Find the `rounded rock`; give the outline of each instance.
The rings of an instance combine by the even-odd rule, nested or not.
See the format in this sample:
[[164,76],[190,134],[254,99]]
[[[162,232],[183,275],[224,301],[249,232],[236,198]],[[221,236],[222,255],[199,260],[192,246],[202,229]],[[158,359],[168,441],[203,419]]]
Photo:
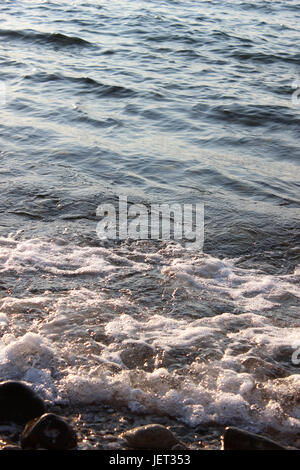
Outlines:
[[12,381],[0,382],[0,421],[11,421],[19,423],[25,423],[29,420],[37,417],[41,415],[45,412],[45,405],[42,399],[24,382]]
[[124,432],[120,435],[126,442],[128,446],[137,449],[171,449],[176,445],[181,444],[177,438],[170,430],[163,426],[159,424],[149,424],[151,425],[140,426]]
[[5,451],[17,451],[22,450],[21,448],[15,445],[7,445],[5,446],[0,450]]
[[74,449],[77,444],[77,436],[71,425],[64,419],[52,413],[47,413],[38,418],[37,418],[27,423],[21,437],[21,445],[23,449],[31,449],[42,448],[50,450],[65,450]]
[[222,445],[223,450],[276,450],[288,450],[278,443],[272,440],[262,436],[234,427],[227,427],[221,439]]

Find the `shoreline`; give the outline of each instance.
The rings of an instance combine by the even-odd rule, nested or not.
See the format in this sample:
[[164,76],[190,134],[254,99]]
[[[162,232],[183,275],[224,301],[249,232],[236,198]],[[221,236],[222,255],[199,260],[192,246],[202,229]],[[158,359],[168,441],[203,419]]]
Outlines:
[[[273,443],[284,450],[300,450],[300,440],[295,433],[294,438],[274,430],[264,431],[258,434],[252,432],[241,425],[236,427],[232,424],[224,425],[205,425],[192,428],[169,416],[154,416],[150,414],[140,415],[133,413],[125,407],[115,408],[103,404],[99,405],[79,406],[73,407],[56,405],[47,407],[46,412],[64,419],[76,434],[77,444],[75,448],[62,450],[120,451],[147,450],[157,451],[162,450],[190,451],[211,450],[215,451],[222,450],[253,450],[260,450],[256,447],[262,446],[262,450],[277,450],[272,448]],[[156,426],[171,433],[179,441],[169,448],[159,447],[151,447],[151,443],[147,443],[146,448],[129,444],[123,436],[135,429],[146,429],[152,426]],[[20,447],[21,438],[24,431],[24,424],[17,424],[12,421],[0,423],[0,450],[39,450],[41,447],[24,449]],[[224,434],[227,429],[236,431],[239,436],[234,435],[227,439],[225,447],[232,446],[224,449]]]

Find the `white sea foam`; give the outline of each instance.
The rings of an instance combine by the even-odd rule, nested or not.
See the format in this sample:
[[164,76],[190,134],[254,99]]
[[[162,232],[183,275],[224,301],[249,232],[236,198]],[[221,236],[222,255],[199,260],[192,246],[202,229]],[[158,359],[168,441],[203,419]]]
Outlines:
[[118,266],[134,266],[135,263],[123,257],[118,256],[111,251],[101,247],[83,247],[71,245],[53,243],[49,241],[37,239],[33,239],[17,242],[11,238],[8,244],[7,239],[0,239],[0,271],[2,274],[14,271],[22,274],[27,272],[38,273],[38,274],[47,273],[54,275],[74,276],[85,274],[102,274],[103,276]]
[[251,269],[247,270],[236,267],[236,260],[220,260],[207,255],[202,258],[197,258],[193,260],[176,259],[162,269],[162,275],[172,277],[189,289],[208,290],[221,296],[225,295],[233,301],[238,307],[242,307],[250,311],[259,311],[271,308],[278,304],[278,300],[288,294],[292,294],[300,299],[300,294],[299,285],[294,284],[295,281],[299,280],[297,267],[293,274],[282,276],[269,275],[263,274]]
[[[47,291],[36,295],[25,291],[22,295],[14,296],[13,291],[0,298],[0,374],[3,379],[27,380],[49,402],[77,404],[110,403],[117,406],[126,404],[132,411],[171,415],[192,426],[200,426],[208,423],[225,424],[240,424],[254,430],[261,430],[267,426],[297,434],[300,430],[299,402],[300,390],[300,378],[291,361],[291,355],[300,342],[300,327],[293,325],[283,327],[261,313],[285,301],[284,293],[290,293],[296,298],[299,294],[295,281],[297,273],[285,276],[272,276],[236,267],[234,260],[219,260],[210,256],[188,257],[174,244],[156,253],[145,253],[137,249],[128,253],[101,248],[84,248],[35,240],[21,242],[0,240],[1,273],[19,276],[39,276],[46,273],[58,279],[93,272],[99,276],[94,288],[82,286],[57,292]],[[147,279],[147,273],[154,273],[171,291],[180,288],[200,302],[204,291],[209,296],[226,296],[244,313],[222,313],[196,319],[186,314],[184,297],[177,301],[182,302],[182,315],[174,315],[171,307],[168,312],[161,298],[160,305],[144,308],[134,296],[135,283],[131,291],[130,276],[128,287],[121,293],[118,289],[118,275],[124,275],[124,267],[141,279]],[[107,279],[116,279],[115,290],[108,290],[106,286]],[[150,289],[159,289],[159,284],[153,286],[150,275]],[[141,362],[140,356],[145,354],[145,367]]]

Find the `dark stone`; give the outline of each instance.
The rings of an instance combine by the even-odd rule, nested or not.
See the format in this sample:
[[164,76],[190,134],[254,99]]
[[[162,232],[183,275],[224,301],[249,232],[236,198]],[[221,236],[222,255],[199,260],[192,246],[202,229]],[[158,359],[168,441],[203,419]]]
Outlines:
[[170,430],[159,424],[149,424],[151,425],[140,426],[124,432],[120,435],[126,442],[129,447],[137,449],[171,449],[177,445],[182,444],[177,438]]
[[222,446],[223,450],[284,450],[288,450],[288,449],[273,441],[265,437],[260,436],[256,434],[233,427],[227,427],[224,434],[221,439],[222,441]]
[[22,450],[21,448],[15,445],[7,445],[5,446],[0,450],[5,451],[14,451],[18,450],[16,451]]
[[29,420],[42,415],[45,411],[45,405],[42,399],[28,386],[25,383],[16,381],[0,382],[0,421],[13,421],[19,423],[25,423]]
[[21,437],[21,445],[23,449],[31,449],[42,448],[50,450],[63,450],[74,449],[77,444],[77,438],[76,433],[68,422],[64,419],[52,413],[48,413],[31,421],[26,425]]
[[172,447],[171,450],[187,450],[188,448],[187,446],[182,443],[178,444],[177,444]]

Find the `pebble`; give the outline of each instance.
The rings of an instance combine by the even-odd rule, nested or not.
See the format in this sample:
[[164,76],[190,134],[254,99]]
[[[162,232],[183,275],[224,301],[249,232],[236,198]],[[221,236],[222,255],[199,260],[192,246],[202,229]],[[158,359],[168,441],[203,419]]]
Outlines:
[[66,420],[61,417],[51,413],[47,413],[38,418],[37,418],[27,423],[21,437],[21,445],[23,449],[31,449],[42,448],[50,450],[67,450],[76,448],[77,442],[77,437],[75,432],[70,424]]
[[223,450],[282,450],[288,450],[288,449],[273,441],[267,438],[256,434],[233,427],[227,427],[224,434],[221,439],[222,445]]
[[137,427],[127,431],[123,432],[120,437],[122,437],[126,442],[128,446],[137,449],[171,449],[177,445],[183,445],[178,439],[170,430],[163,426],[159,424],[151,424],[143,426]]
[[12,421],[18,423],[25,423],[29,420],[37,417],[41,415],[45,412],[45,405],[42,399],[27,385],[23,382],[13,381],[0,382],[0,421]]
[[22,450],[21,448],[15,445],[7,445],[5,446],[0,450],[5,451],[9,451]]

